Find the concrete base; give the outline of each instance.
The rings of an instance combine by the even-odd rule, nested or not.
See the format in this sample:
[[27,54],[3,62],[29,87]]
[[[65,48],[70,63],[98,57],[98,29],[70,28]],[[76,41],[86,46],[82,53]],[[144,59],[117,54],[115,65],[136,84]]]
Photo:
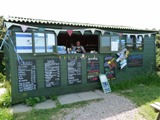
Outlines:
[[79,96],[76,95],[78,94],[66,94],[68,95],[64,95],[58,96],[58,101],[59,101],[61,105],[68,104],[69,104],[82,101],[79,97]]
[[59,101],[61,105],[69,104],[78,102],[87,100],[91,100],[101,98],[101,96],[100,96],[94,92],[90,91],[89,92],[85,92],[77,93],[72,94],[62,95],[58,97],[58,101]]
[[[69,104],[78,102],[83,101],[97,99],[105,97],[103,96],[108,96],[101,91],[99,90],[94,91],[96,92],[91,91],[87,92],[76,93],[63,95],[58,96],[58,100],[61,105]],[[28,112],[32,110],[33,109],[46,109],[55,108],[56,106],[56,105],[55,101],[51,100],[47,100],[44,102],[36,104],[34,107],[29,107],[25,105],[21,104],[12,106],[10,109],[11,109],[11,112],[16,113],[24,112]]]
[[41,103],[36,104],[34,107],[34,109],[48,109],[55,108],[56,107],[56,103],[52,100],[47,100]]
[[28,107],[28,106],[21,104],[17,104],[19,105],[15,105],[10,108],[12,113],[19,113],[24,112],[28,112],[32,110],[32,107]]

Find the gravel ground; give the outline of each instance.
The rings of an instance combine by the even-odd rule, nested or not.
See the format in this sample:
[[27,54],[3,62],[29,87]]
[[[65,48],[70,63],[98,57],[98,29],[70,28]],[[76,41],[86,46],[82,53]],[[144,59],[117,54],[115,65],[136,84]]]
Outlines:
[[102,100],[98,102],[92,102],[89,104],[83,107],[77,108],[75,108],[67,112],[68,113],[64,116],[63,117],[64,120],[145,120],[143,117],[138,114],[138,110],[134,104],[131,101],[124,97],[116,94],[111,93],[106,95],[107,94],[102,94],[101,92],[97,91],[96,90],[97,94],[98,94],[102,96],[103,100]]

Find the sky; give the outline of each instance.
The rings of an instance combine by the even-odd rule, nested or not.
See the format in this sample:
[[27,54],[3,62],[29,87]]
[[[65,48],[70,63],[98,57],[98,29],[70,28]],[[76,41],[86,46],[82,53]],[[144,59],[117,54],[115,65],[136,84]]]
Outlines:
[[0,16],[5,15],[3,16],[8,16],[8,15],[12,16],[23,17],[41,19],[51,20],[64,21],[72,22],[91,23],[95,24],[116,25],[129,26],[139,28],[146,28],[151,29],[156,28],[158,31],[160,28],[160,4],[159,6],[160,1],[158,0],[0,0]]

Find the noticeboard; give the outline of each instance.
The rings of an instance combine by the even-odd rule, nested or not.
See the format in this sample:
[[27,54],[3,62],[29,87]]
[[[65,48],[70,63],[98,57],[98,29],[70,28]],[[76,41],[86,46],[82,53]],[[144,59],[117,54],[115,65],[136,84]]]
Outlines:
[[17,65],[18,73],[18,80],[19,92],[23,92],[28,91],[36,90],[37,87],[36,80],[37,82],[36,78],[37,80],[36,75],[36,61],[34,60],[23,60],[25,61],[18,62],[18,67]]
[[106,56],[104,60],[104,72],[109,80],[111,80],[116,78],[115,71],[116,67],[116,63],[114,61],[115,58],[112,56]]
[[49,87],[47,88],[53,87],[60,86],[60,62],[59,58],[56,58],[52,59],[45,59],[44,62],[44,72],[45,76],[44,74],[45,80],[45,87]]
[[129,67],[134,67],[139,66],[143,66],[143,55],[141,54],[132,54],[134,55],[129,55],[128,58],[128,64],[127,62],[128,66]]
[[99,74],[99,70],[100,72],[99,67],[99,61],[98,57],[90,57],[92,58],[88,58],[87,63],[87,78],[89,82],[94,82],[99,80],[99,76],[98,78]]
[[68,83],[69,85],[78,84],[82,83],[82,71],[81,58],[68,58],[67,60],[68,74]]

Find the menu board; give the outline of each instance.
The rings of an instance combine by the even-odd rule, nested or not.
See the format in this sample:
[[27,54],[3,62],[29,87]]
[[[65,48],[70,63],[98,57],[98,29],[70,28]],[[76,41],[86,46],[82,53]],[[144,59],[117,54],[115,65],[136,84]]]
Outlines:
[[36,78],[36,61],[34,60],[23,60],[25,61],[18,62],[18,67],[17,65],[18,73],[18,80],[19,92],[23,92],[28,91],[36,90],[37,87],[36,82],[37,81]]
[[60,86],[60,60],[57,58],[53,58],[55,59],[45,59],[44,62],[44,75],[45,73],[44,78],[45,76],[44,80],[45,78],[45,86],[48,87],[53,87]]
[[115,74],[116,64],[114,60],[116,59],[112,56],[106,56],[104,60],[104,71],[106,75],[109,80],[115,79],[116,75]]
[[98,57],[91,57],[93,58],[88,58],[87,63],[87,78],[89,82],[92,82],[100,80],[99,79],[99,61]]
[[142,66],[143,64],[143,55],[141,54],[136,54],[132,55],[129,55],[128,58],[128,63],[127,63],[129,67]]
[[67,59],[68,65],[68,83],[69,85],[78,84],[82,83],[82,70],[81,59],[79,58],[69,58]]

